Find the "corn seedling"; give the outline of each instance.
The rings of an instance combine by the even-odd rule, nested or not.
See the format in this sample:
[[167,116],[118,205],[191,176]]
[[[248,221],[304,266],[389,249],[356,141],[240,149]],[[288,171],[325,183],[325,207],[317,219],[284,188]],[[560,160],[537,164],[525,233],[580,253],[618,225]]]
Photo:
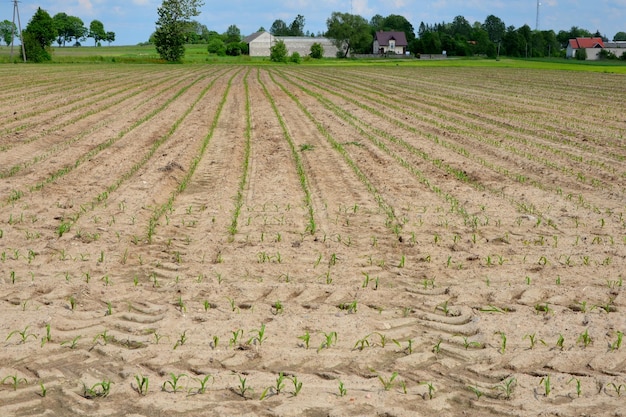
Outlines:
[[247,343],[250,344],[257,344],[257,342],[260,347],[267,338],[264,336],[265,332],[265,324],[263,323],[260,328],[261,329],[255,329],[250,332],[256,334],[251,338],[249,339]]
[[107,310],[106,308],[105,316],[111,316],[112,314],[112,306],[111,302],[107,302]]
[[481,346],[481,344],[479,342],[471,341],[468,340],[468,337],[461,335],[457,335],[457,336],[462,338],[463,340],[463,345],[465,349],[466,350],[467,350],[471,347],[476,348],[480,348]]
[[173,373],[170,373],[170,380],[165,381],[162,385],[162,391],[175,393],[183,389],[179,384],[180,378],[188,376],[185,374],[179,374],[177,375]]
[[276,315],[284,312],[284,308],[282,302],[280,301],[276,301],[272,306],[272,314]]
[[610,345],[610,347],[611,351],[618,350],[621,346],[623,338],[623,332],[619,331],[617,331],[617,340]]
[[310,334],[307,330],[306,333],[303,335],[302,336],[298,336],[298,339],[302,340],[306,349],[309,349],[310,338]]
[[483,394],[484,396],[484,394],[478,387],[468,386],[466,387],[475,394],[477,398],[478,401]]
[[334,343],[338,342],[337,341],[337,333],[334,331],[326,333],[324,332],[323,334],[325,339],[316,351],[319,353],[319,351],[325,348],[328,349],[332,346],[334,340]]
[[435,355],[438,355],[441,351],[441,346],[442,340],[439,340],[433,347],[431,350]]
[[229,341],[229,346],[233,346],[233,347],[237,345],[239,337],[242,336],[243,336],[243,331],[242,329],[238,329],[238,330],[232,332],[232,336],[230,340]]
[[507,380],[503,381],[500,385],[494,387],[493,389],[501,390],[504,394],[504,398],[509,400],[511,396],[516,382],[516,378],[512,377]]
[[176,302],[176,304],[179,309],[181,313],[186,313],[187,311],[186,305],[182,299],[182,296],[179,296]]
[[186,330],[184,330],[181,334],[179,338],[175,344],[173,348],[174,350],[181,346],[185,344],[188,338],[187,338],[186,334]]
[[577,343],[582,343],[583,347],[585,348],[592,343],[592,339],[589,335],[588,333],[588,329],[586,329],[585,332],[580,334],[577,340]]
[[357,341],[354,346],[354,348],[360,350],[358,351],[362,351],[366,346],[369,347],[370,345],[369,338],[371,334],[369,334],[364,337],[364,338],[357,340]]
[[[207,388],[206,385],[209,379],[213,378],[214,382],[214,378],[211,374],[204,376],[204,378],[192,378],[200,384],[200,386],[194,390],[196,394],[203,394],[205,393]],[[189,392],[190,394],[194,389],[190,389]]]
[[353,302],[349,303],[343,303],[339,304],[338,308],[342,310],[347,311],[348,314],[355,313],[357,312],[357,302],[355,299]]
[[562,334],[559,334],[559,338],[557,339],[556,346],[561,350],[563,350],[564,346],[563,347],[564,339],[564,338]]
[[398,373],[394,371],[390,377],[386,379],[382,376],[380,374],[378,375],[377,376],[382,385],[384,390],[389,391],[392,387],[393,389],[393,383],[396,378],[398,375]]
[[618,397],[621,397],[621,393],[622,389],[626,388],[626,385],[622,384],[620,384],[618,385],[612,382],[607,384],[607,388],[609,386],[613,387],[613,388],[616,393]]
[[290,378],[294,386],[294,390],[292,393],[292,394],[295,398],[300,392],[302,388],[303,384],[302,382],[298,381],[297,376],[294,375],[292,378]]
[[99,334],[94,337],[93,342],[95,343],[100,339],[102,339],[105,346],[112,338],[112,336],[108,335],[108,331],[106,329],[101,333]]
[[534,334],[528,334],[523,337],[523,340],[528,339],[529,339],[530,345],[530,349],[532,350],[535,346],[537,343],[541,343],[544,345],[546,345],[545,341],[544,341],[541,339],[537,339],[536,334],[537,333],[532,333]]
[[212,339],[211,346],[214,350],[215,349],[218,347],[219,340],[219,337],[216,335],[214,335]]
[[91,399],[105,397],[109,396],[110,390],[110,386],[113,382],[106,380],[104,380],[95,384],[91,387],[87,387],[83,382],[83,397],[87,399]]
[[146,377],[142,375],[135,375],[134,377],[137,385],[135,389],[140,395],[144,396],[146,395],[148,391],[149,381],[148,377]]
[[249,391],[253,391],[253,389],[248,385],[247,384],[247,378],[243,377],[240,375],[238,375],[239,380],[239,384],[237,388],[237,392],[241,397],[245,399],[246,397],[246,393]]
[[572,382],[575,382],[576,384],[576,391],[577,397],[580,397],[582,392],[581,387],[581,382],[579,378],[572,377],[568,382],[568,384]]
[[343,382],[341,381],[339,381],[338,386],[339,393],[339,397],[343,397],[346,395],[347,391],[345,387]]
[[75,349],[78,341],[81,337],[81,335],[79,335],[75,337],[70,341],[65,341],[60,344],[61,346],[68,345],[70,349]]
[[39,395],[42,397],[46,397],[47,393],[47,390],[43,383],[44,382],[40,382],[40,391]]
[[422,385],[426,385],[428,389],[428,396],[431,401],[433,397],[436,390],[432,382],[424,382],[420,384]]
[[440,304],[435,307],[435,311],[440,310],[447,316],[450,314],[450,311],[448,307],[448,302],[449,302],[448,300]]
[[27,384],[27,380],[25,378],[21,378],[17,376],[17,372],[15,375],[11,375],[6,377],[2,380],[2,384],[5,384],[5,381],[10,380],[14,391],[16,391],[18,387],[21,383]]
[[47,323],[45,327],[46,327],[46,335],[41,338],[41,346],[43,347],[47,342],[51,342],[51,327],[49,323]]
[[550,375],[547,375],[541,379],[539,384],[544,386],[544,393],[547,398],[550,395],[551,391]]
[[20,342],[25,344],[29,337],[37,338],[37,336],[33,334],[28,332],[28,328],[31,326],[26,326],[23,331],[17,330],[13,330],[15,331],[10,332],[5,341],[8,341],[12,336],[16,334],[20,336],[21,339]]

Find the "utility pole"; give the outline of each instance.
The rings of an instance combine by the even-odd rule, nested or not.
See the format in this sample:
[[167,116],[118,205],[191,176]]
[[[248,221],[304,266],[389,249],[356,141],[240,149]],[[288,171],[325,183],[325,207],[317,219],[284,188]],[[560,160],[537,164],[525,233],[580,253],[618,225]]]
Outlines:
[[536,23],[535,30],[537,31],[539,30],[539,26],[540,8],[541,4],[539,0],[537,0],[537,4],[536,19]]
[[18,25],[21,42],[21,47],[22,51],[23,61],[26,62],[26,57],[23,37],[22,34],[21,22],[20,19],[18,5],[18,0],[13,0],[14,5],[13,12],[13,18],[11,48],[10,59],[13,60],[13,48],[15,36],[15,19],[17,14]]

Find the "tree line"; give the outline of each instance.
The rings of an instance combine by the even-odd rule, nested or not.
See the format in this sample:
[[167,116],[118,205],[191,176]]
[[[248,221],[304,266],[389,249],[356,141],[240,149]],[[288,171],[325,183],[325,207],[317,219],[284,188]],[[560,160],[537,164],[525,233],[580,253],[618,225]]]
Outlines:
[[[110,43],[115,41],[115,32],[106,31],[102,22],[98,20],[92,20],[88,29],[79,17],[67,15],[66,13],[58,13],[53,16],[39,7],[21,34],[21,41],[25,49],[27,60],[37,62],[51,60],[50,48],[55,41],[60,47],[69,44],[73,46],[80,46],[80,41],[84,41],[88,38],[93,38],[95,46],[99,46],[102,40]],[[14,41],[14,37],[19,36],[17,28],[13,22],[6,20],[0,22],[0,36],[7,45]]]

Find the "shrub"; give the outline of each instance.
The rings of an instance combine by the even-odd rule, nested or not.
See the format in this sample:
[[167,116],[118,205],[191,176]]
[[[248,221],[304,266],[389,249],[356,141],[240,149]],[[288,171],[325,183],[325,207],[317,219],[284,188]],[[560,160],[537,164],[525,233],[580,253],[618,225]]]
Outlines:
[[301,58],[299,53],[297,52],[293,52],[290,58],[290,61],[294,63],[299,64],[301,63]]
[[276,62],[287,62],[287,48],[283,40],[278,40],[270,49],[270,57],[271,61]]
[[212,38],[209,42],[207,46],[208,53],[213,53],[218,55],[219,56],[225,56],[226,54],[226,46],[222,39],[216,38]]
[[578,61],[579,60],[583,61],[587,59],[587,54],[586,49],[577,49],[575,53],[575,57]]
[[311,46],[310,51],[310,57],[316,59],[321,59],[324,55],[324,50],[323,46],[319,43],[316,42]]

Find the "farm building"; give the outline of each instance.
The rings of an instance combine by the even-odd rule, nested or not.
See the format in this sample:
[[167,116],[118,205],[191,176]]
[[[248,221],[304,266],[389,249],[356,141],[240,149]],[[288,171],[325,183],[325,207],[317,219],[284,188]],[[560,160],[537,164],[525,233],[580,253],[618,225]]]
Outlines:
[[375,33],[373,45],[373,54],[385,54],[389,53],[402,55],[406,54],[408,43],[404,32],[396,31],[379,31]]
[[270,49],[277,41],[281,40],[285,43],[289,55],[296,52],[302,56],[309,55],[311,47],[314,43],[318,43],[322,45],[324,49],[324,57],[336,57],[338,50],[336,46],[332,44],[332,40],[327,38],[311,37],[275,36],[265,31],[260,31],[245,38],[244,42],[248,44],[250,56],[261,57],[270,57]]
[[578,38],[570,39],[567,47],[566,54],[567,58],[576,58],[576,51],[583,49],[588,53],[586,55],[588,60],[594,60],[598,59],[598,55],[600,51],[604,48],[604,43],[602,38],[596,37],[590,38]]

